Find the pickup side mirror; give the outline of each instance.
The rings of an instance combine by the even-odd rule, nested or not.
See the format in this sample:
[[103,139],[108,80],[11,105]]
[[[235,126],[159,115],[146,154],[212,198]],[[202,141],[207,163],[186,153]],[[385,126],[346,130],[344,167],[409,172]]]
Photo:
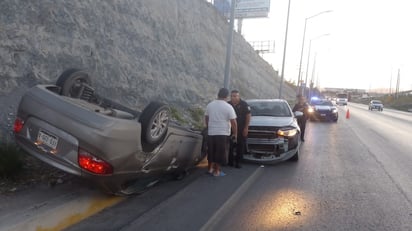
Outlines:
[[295,117],[300,117],[304,115],[303,112],[299,111],[295,111],[294,113]]

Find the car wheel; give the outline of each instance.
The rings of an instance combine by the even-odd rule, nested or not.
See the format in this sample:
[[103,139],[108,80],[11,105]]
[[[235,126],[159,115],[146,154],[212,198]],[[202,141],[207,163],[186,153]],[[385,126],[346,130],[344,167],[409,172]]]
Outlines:
[[299,150],[297,150],[295,154],[288,160],[290,161],[297,162],[299,159]]
[[85,84],[86,85],[91,85],[91,79],[89,74],[85,71],[77,69],[67,69],[69,70],[64,71],[59,77],[56,82],[56,86],[57,86],[61,88],[60,94],[66,96],[76,98],[80,98],[83,92]]
[[163,141],[167,133],[169,123],[170,115],[170,109],[167,105],[157,102],[151,102],[143,111],[139,119],[142,127],[142,140],[146,143],[152,145],[157,145]]
[[189,174],[187,170],[182,170],[184,171],[179,171],[174,173],[173,175],[174,179],[180,181],[178,180],[182,180]]

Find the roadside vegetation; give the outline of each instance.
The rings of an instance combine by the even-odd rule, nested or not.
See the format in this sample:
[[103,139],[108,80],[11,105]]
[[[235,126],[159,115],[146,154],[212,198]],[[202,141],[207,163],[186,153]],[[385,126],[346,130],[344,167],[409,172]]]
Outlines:
[[367,99],[353,99],[353,102],[361,103],[367,105],[368,105],[371,100],[373,99],[377,100],[381,100],[385,108],[390,108],[408,112],[412,112],[412,95],[408,95],[400,96],[396,98],[392,95],[385,95],[383,96],[375,97]]
[[171,114],[172,120],[183,126],[187,126],[191,129],[198,130],[202,130],[204,127],[204,110],[201,108],[195,107],[184,109],[180,109],[173,107],[171,107]]

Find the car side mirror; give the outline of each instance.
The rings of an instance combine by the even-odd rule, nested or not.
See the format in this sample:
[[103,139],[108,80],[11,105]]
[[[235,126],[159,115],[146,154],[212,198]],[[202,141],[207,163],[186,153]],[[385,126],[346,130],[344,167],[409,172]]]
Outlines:
[[294,113],[295,117],[300,117],[304,115],[303,112],[299,111],[295,111]]

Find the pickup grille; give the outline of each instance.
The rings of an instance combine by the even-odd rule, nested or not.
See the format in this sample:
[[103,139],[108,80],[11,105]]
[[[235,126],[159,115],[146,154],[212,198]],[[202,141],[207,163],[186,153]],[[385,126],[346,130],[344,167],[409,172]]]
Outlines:
[[267,126],[249,126],[249,130],[267,131],[275,131],[279,130],[279,127]]
[[277,136],[275,132],[274,131],[272,132],[265,132],[253,131],[249,130],[248,137],[249,138],[267,139],[273,139],[277,138]]
[[279,129],[278,127],[264,126],[250,126],[249,129],[248,137],[250,138],[265,139],[273,139],[277,138],[277,134],[276,133]]

